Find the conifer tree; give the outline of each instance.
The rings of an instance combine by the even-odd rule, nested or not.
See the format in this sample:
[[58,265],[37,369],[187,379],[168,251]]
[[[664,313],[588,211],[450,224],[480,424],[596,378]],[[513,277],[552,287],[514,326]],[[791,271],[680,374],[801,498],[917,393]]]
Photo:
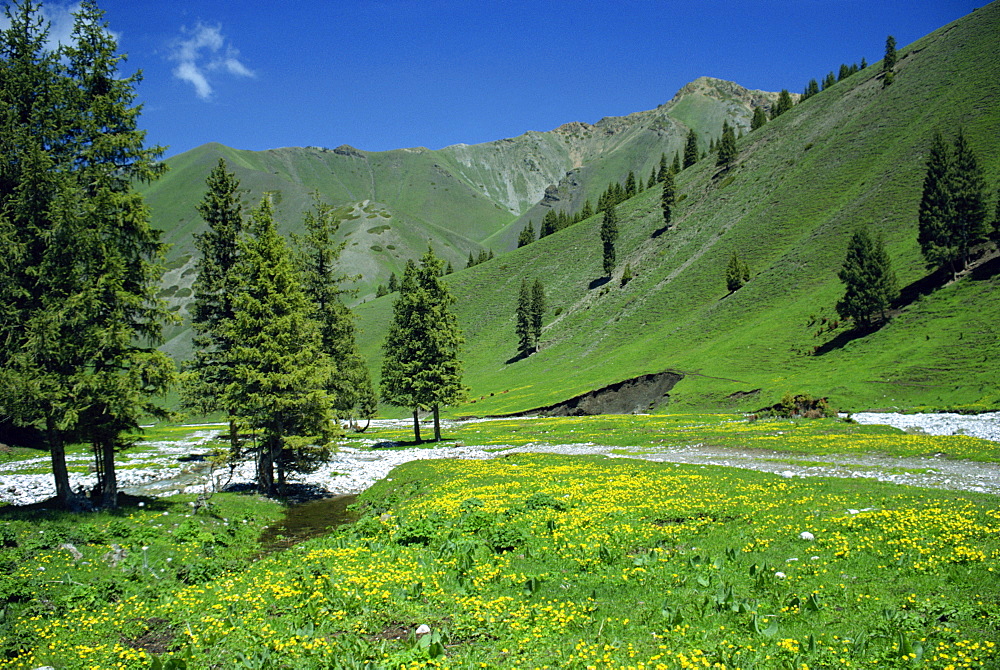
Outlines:
[[618,234],[618,224],[617,215],[613,205],[605,210],[600,232],[603,249],[603,268],[606,275],[610,277],[614,268],[616,257],[615,245]]
[[970,260],[970,253],[973,247],[989,238],[988,215],[985,178],[976,156],[962,130],[960,128],[954,144],[954,153],[953,172],[951,184],[954,220],[952,227],[952,234],[957,250],[957,260],[963,269],[967,268]]
[[[398,279],[394,272],[391,272],[388,281],[387,289],[389,293],[395,293],[399,288],[399,284]],[[471,259],[471,251],[470,253],[470,261]]]
[[698,143],[697,136],[694,130],[692,128],[687,135],[683,161],[683,168],[686,169],[698,162],[699,157],[698,150]]
[[661,153],[660,160],[658,166],[658,170],[656,173],[656,180],[661,181],[664,179],[666,174],[670,169],[670,165],[667,158],[665,153]]
[[531,320],[531,334],[533,341],[534,350],[537,351],[540,345],[544,313],[546,308],[544,287],[537,277],[531,287],[531,300],[530,304]]
[[319,325],[322,352],[330,358],[331,374],[325,389],[330,397],[337,417],[357,426],[356,418],[371,420],[377,405],[377,397],[374,392],[368,367],[358,349],[354,314],[343,304],[343,296],[348,293],[341,285],[350,278],[337,270],[340,254],[347,243],[334,241],[339,224],[333,213],[333,208],[315,197],[313,209],[306,212],[303,223],[305,235],[293,237],[296,248],[296,258],[302,277],[303,287],[312,304],[312,317]]
[[751,131],[758,129],[767,123],[767,115],[763,108],[763,107],[758,106],[754,108],[753,116],[751,120]]
[[961,131],[955,141],[955,149],[951,152],[940,133],[935,133],[931,143],[918,215],[918,239],[923,255],[931,267],[942,267],[949,265],[955,274],[967,267],[972,247],[988,238],[987,213],[984,176],[975,155]]
[[897,62],[896,42],[893,36],[889,35],[886,40],[885,47],[885,52],[882,69],[883,77],[883,88],[892,84],[894,80],[894,69]]
[[793,108],[793,102],[787,89],[783,89],[779,94],[779,97],[775,105],[771,111],[771,118],[772,120]]
[[584,206],[580,214],[580,220],[584,220],[593,216],[593,210],[589,199],[587,199],[584,204]]
[[671,224],[672,214],[672,210],[676,202],[676,191],[674,177],[672,172],[669,170],[663,182],[663,187],[661,197],[661,206],[664,222],[664,226],[669,228]]
[[648,179],[646,189],[650,188],[657,183],[657,169],[654,167],[651,171],[650,175]]
[[726,280],[727,288],[731,294],[738,290],[748,282],[750,278],[750,268],[742,259],[737,252],[733,252],[726,269]]
[[555,210],[549,209],[544,216],[542,222],[540,229],[539,236],[541,238],[552,234],[558,230],[558,217]]
[[26,0],[8,9],[8,28],[0,34],[0,211],[0,274],[0,405],[16,424],[40,427],[47,440],[59,502],[72,505],[63,447],[68,438],[92,444],[103,505],[113,507],[118,503],[114,453],[129,444],[124,435],[138,430],[140,415],[164,414],[149,398],[164,391],[173,378],[171,361],[153,348],[160,342],[162,324],[173,320],[157,294],[165,248],[134,185],[156,179],[163,171],[160,147],[144,148],[145,132],[137,127],[141,107],[135,103],[138,75],[121,76],[116,41],[94,2],[86,0],[76,8],[70,43],[49,51],[45,45],[49,33],[39,5]]
[[879,316],[884,320],[888,309],[898,293],[896,278],[881,236],[872,237],[866,228],[860,228],[849,241],[846,258],[838,276],[845,286],[845,295],[836,305],[837,312],[843,318],[852,318],[859,328],[866,330],[872,326],[874,317]]
[[735,135],[732,127],[724,120],[722,135],[718,149],[717,166],[725,168],[727,170],[734,164],[738,154]]
[[533,226],[533,222],[529,220],[528,224],[524,228],[519,235],[517,244],[518,248],[525,246],[535,241],[535,231]]
[[283,493],[288,471],[308,471],[327,456],[334,426],[331,408],[333,401],[328,391],[335,370],[330,357],[324,353],[320,326],[312,316],[315,309],[302,286],[301,275],[283,238],[278,234],[269,198],[265,197],[251,213],[247,233],[241,240],[240,256],[235,269],[240,288],[233,301],[234,315],[224,326],[226,336],[234,343],[228,362],[232,369],[231,377],[223,392],[224,406],[234,408],[241,420],[260,432],[261,442],[257,463],[257,488],[263,494]]
[[238,451],[238,429],[233,412],[220,406],[222,388],[229,382],[227,375],[230,370],[226,362],[227,356],[231,353],[232,345],[223,335],[223,325],[234,316],[232,301],[238,289],[234,269],[239,256],[239,239],[243,229],[242,207],[239,195],[239,182],[233,173],[228,172],[225,161],[221,158],[206,180],[207,191],[197,210],[207,225],[207,230],[194,236],[194,245],[201,255],[195,266],[197,275],[192,287],[193,297],[190,309],[193,334],[194,355],[184,379],[182,397],[184,406],[203,414],[224,410],[230,420],[230,442],[233,455]]
[[627,176],[624,189],[626,199],[636,195],[638,186],[634,172],[630,170]]
[[675,152],[671,167],[672,172],[676,175],[680,173],[681,169],[681,161],[679,152]]
[[531,321],[531,289],[527,279],[522,279],[515,312],[516,322],[515,328],[518,341],[518,352],[521,357],[527,357],[532,351],[534,347],[533,331]]
[[462,372],[459,351],[463,340],[454,314],[451,309],[454,299],[440,278],[438,268],[441,263],[429,248],[418,266],[408,263],[400,288],[400,294],[394,306],[394,314],[383,347],[381,394],[385,401],[396,406],[413,408],[415,441],[420,441],[419,410],[433,410],[435,422],[435,440],[440,440],[439,406],[460,402],[466,392],[461,381]]
[[831,71],[824,77],[822,87],[825,91],[836,83],[836,78],[833,72]]
[[819,85],[816,79],[811,79],[804,90],[803,94],[800,98],[800,102],[803,101],[816,94],[819,93]]
[[953,207],[950,184],[952,171],[952,159],[950,151],[943,137],[938,131],[934,133],[930,146],[918,215],[918,241],[922,252],[930,267],[937,267],[949,262],[952,255],[949,232],[953,215]]

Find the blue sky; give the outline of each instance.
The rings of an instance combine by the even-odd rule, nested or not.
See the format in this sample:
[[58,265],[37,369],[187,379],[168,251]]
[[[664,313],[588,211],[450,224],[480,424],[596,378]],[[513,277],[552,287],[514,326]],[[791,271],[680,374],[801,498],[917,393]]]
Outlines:
[[[811,77],[818,79],[843,63],[881,60],[886,36],[892,33],[900,47],[972,11],[985,0],[774,0],[734,1],[710,0],[519,1],[433,0],[237,2],[230,0],[98,0],[128,59],[123,72],[144,71],[138,91],[149,142],[168,146],[167,157],[211,141],[250,150],[309,145],[333,147],[346,143],[369,152],[421,145],[435,149],[452,144],[486,142],[575,121],[587,122],[653,108],[669,100],[682,85],[702,75],[731,80],[749,88],[800,92]],[[59,33],[68,4],[44,3]]]

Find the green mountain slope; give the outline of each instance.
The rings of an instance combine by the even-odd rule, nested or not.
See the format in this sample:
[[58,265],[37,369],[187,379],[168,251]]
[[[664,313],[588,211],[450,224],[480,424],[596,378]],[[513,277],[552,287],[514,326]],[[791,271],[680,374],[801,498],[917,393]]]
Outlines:
[[[829,396],[834,404],[847,409],[959,405],[1000,406],[996,360],[1000,357],[1000,281],[997,261],[987,262],[971,275],[922,296],[917,289],[926,273],[916,240],[917,208],[929,139],[936,129],[948,134],[961,125],[973,145],[992,187],[1000,178],[1000,3],[993,3],[901,50],[894,85],[883,88],[878,63],[822,92],[742,139],[737,167],[721,175],[710,158],[683,172],[677,180],[681,197],[672,229],[662,233],[657,189],[648,190],[620,206],[619,267],[611,282],[602,285],[598,216],[509,254],[449,277],[466,337],[466,381],[475,402],[456,409],[456,413],[506,413],[545,405],[636,375],[674,368],[687,374],[671,395],[678,406],[750,409],[775,402],[786,391]],[[815,336],[821,317],[835,318],[834,305],[843,292],[837,276],[851,232],[861,225],[883,234],[907,299],[890,324],[864,338],[848,339],[842,330]],[[549,295],[542,352],[515,362],[514,307],[521,278],[541,278]],[[377,375],[381,340],[391,311],[391,295],[358,307],[364,348]],[[732,251],[739,251],[754,271],[750,283],[728,296],[723,271]],[[627,262],[636,278],[622,287],[619,275]]]
[[[645,179],[663,151],[671,154],[681,146],[690,127],[695,129],[707,144],[719,134],[723,120],[747,128],[754,104],[769,107],[777,94],[746,90],[729,82],[703,78],[685,87],[669,102],[654,110],[604,119],[595,124],[570,123],[548,132],[528,132],[518,137],[477,145],[457,145],[434,151],[421,148],[368,153],[346,146],[330,149],[314,147],[248,152],[210,143],[168,160],[169,172],[159,181],[142,187],[155,224],[172,246],[164,290],[174,307],[184,313],[194,275],[193,236],[203,225],[194,208],[204,194],[206,174],[223,157],[246,191],[245,203],[255,205],[265,193],[273,196],[278,221],[285,232],[297,230],[314,193],[340,210],[342,236],[347,245],[342,260],[344,273],[357,276],[358,301],[373,297],[377,285],[386,283],[391,272],[399,273],[408,258],[419,258],[431,239],[438,254],[462,268],[469,254],[489,247],[499,253],[513,247],[529,213],[541,214],[552,205],[574,212],[588,198],[595,200],[611,180],[622,181],[630,169]],[[171,354],[187,357],[184,346],[170,346]]]

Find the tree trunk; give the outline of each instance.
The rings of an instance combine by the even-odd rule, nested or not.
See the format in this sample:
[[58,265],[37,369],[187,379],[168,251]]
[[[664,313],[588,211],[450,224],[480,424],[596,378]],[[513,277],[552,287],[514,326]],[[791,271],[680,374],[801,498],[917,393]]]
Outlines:
[[272,494],[274,477],[273,463],[272,438],[268,435],[265,439],[259,451],[258,459],[257,480],[257,486],[258,492],[267,495]]
[[440,420],[439,413],[439,406],[435,404],[433,407],[434,431],[434,442],[441,442]]
[[421,443],[420,427],[419,422],[419,409],[414,407],[413,412],[414,431],[416,443]]
[[102,452],[102,457],[104,472],[104,478],[102,490],[102,507],[106,509],[117,509],[118,505],[117,496],[118,494],[114,454],[115,440],[106,438],[102,440],[99,447]]
[[239,444],[238,425],[236,419],[230,416],[229,423],[229,436],[231,451],[235,454],[239,454]]
[[68,504],[72,495],[65,458],[65,446],[61,436],[55,426],[54,417],[48,416],[46,420],[46,439],[48,443],[56,491],[57,500],[64,508]]

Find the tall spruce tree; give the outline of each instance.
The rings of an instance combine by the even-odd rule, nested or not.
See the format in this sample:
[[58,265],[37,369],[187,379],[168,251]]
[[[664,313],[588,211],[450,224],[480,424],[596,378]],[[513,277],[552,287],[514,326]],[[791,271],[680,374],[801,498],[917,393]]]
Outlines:
[[172,318],[156,295],[165,247],[149,223],[149,213],[133,185],[154,180],[165,169],[157,160],[163,149],[144,147],[145,133],[137,127],[140,108],[135,101],[139,75],[121,76],[116,42],[96,4],[86,0],[76,9],[70,43],[51,51],[46,50],[47,28],[39,5],[25,0],[8,9],[9,27],[0,34],[0,150],[0,243],[4,244],[0,296],[0,408],[18,424],[40,427],[50,450],[58,500],[72,505],[63,445],[69,438],[93,445],[103,505],[118,504],[114,452],[128,445],[125,434],[136,431],[143,413],[164,414],[149,400],[172,382],[172,363],[154,348],[161,340],[161,326]]
[[661,153],[660,159],[656,173],[656,181],[662,181],[665,177],[666,173],[670,170],[670,164],[665,153]]
[[435,440],[440,441],[439,406],[459,403],[465,395],[462,379],[462,367],[459,354],[463,339],[451,307],[456,301],[440,278],[439,267],[442,263],[429,248],[418,266],[409,262],[400,287],[400,295],[395,304],[393,316],[383,347],[381,394],[385,401],[396,406],[409,407],[413,410],[415,440],[420,441],[419,410],[433,411]]
[[532,323],[531,294],[531,288],[526,277],[521,283],[515,313],[516,324],[515,329],[518,340],[518,352],[520,357],[527,357],[534,349],[534,341]]
[[610,277],[614,269],[616,257],[616,251],[615,246],[618,235],[618,220],[614,205],[605,209],[600,232],[600,237],[602,242],[603,254],[603,268],[606,275]]
[[343,296],[349,293],[341,285],[350,278],[338,271],[339,256],[347,243],[334,241],[339,224],[333,213],[333,207],[320,201],[317,195],[313,207],[304,217],[304,237],[295,236],[296,256],[303,279],[303,286],[313,305],[313,318],[319,323],[322,351],[330,358],[333,369],[329,384],[326,389],[332,400],[336,416],[357,427],[356,419],[371,420],[377,408],[377,400],[367,365],[358,348],[354,315],[343,303]]
[[661,197],[661,206],[664,223],[664,226],[669,228],[672,220],[672,210],[676,202],[676,188],[674,178],[672,171],[668,171],[663,181],[663,185]]
[[892,302],[898,294],[896,278],[881,236],[872,236],[866,228],[862,228],[853,234],[849,242],[846,257],[838,276],[845,286],[845,295],[836,305],[837,312],[843,318],[852,318],[857,326],[863,330],[869,329],[878,315],[883,321]]
[[687,135],[686,140],[683,161],[683,168],[686,169],[698,162],[699,158],[697,134],[692,128]]
[[222,390],[229,381],[227,377],[230,370],[227,360],[233,345],[224,335],[223,325],[234,317],[233,299],[237,291],[235,267],[239,257],[239,242],[243,229],[243,218],[239,184],[234,173],[229,172],[224,160],[220,159],[206,180],[207,192],[196,208],[207,225],[207,230],[194,236],[195,247],[201,255],[196,264],[197,275],[192,287],[191,320],[193,331],[194,356],[184,377],[182,399],[185,406],[204,414],[224,410],[229,418],[231,454],[238,456],[238,427],[233,412],[220,406]]
[[986,183],[982,168],[963,131],[959,129],[954,145],[954,157],[951,184],[954,220],[952,226],[952,235],[956,248],[957,262],[963,270],[967,268],[971,259],[971,249],[989,238],[988,213],[986,194]]
[[767,115],[763,108],[763,107],[758,106],[754,108],[753,116],[751,120],[751,130],[755,130],[761,127],[767,123]]
[[546,303],[544,287],[540,280],[536,278],[531,288],[530,313],[531,311],[531,333],[533,341],[534,350],[537,351],[540,345],[544,313],[546,308]]
[[718,153],[716,165],[727,170],[735,163],[738,153],[735,134],[732,127],[725,121],[724,121],[721,139],[718,145]]
[[259,431],[261,439],[257,462],[257,488],[263,494],[284,493],[287,473],[291,471],[309,471],[327,456],[335,425],[331,411],[332,399],[328,391],[334,371],[330,358],[323,350],[320,326],[312,317],[314,307],[303,288],[301,275],[283,238],[278,234],[269,197],[265,197],[251,213],[247,232],[241,239],[240,255],[235,268],[239,289],[233,300],[234,316],[224,324],[224,335],[234,344],[227,360],[232,370],[223,394],[224,407],[233,407],[241,421]]
[[939,132],[932,139],[918,212],[918,240],[922,252],[930,267],[949,267],[955,275],[968,266],[971,248],[988,238],[987,213],[984,176],[975,155],[963,133],[959,132],[952,152]]

